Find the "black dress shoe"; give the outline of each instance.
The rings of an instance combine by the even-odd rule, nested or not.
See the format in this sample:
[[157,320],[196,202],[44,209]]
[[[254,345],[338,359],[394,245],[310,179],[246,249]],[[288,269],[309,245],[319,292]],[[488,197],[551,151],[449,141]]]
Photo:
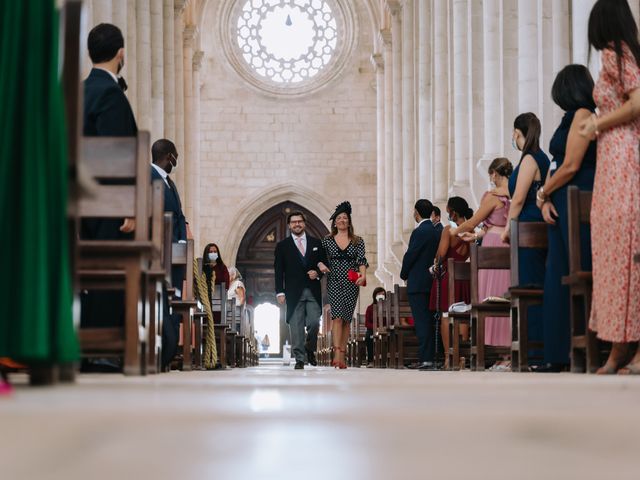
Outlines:
[[569,366],[568,365],[552,363],[547,363],[547,364],[536,366],[531,366],[531,371],[537,373],[558,373],[568,371]]
[[308,350],[306,351],[307,355],[308,363],[313,366],[317,366],[317,361],[315,355],[313,351]]
[[405,365],[406,368],[409,369],[417,369],[423,364],[416,362],[414,363],[413,363]]
[[438,365],[434,362],[422,362],[418,368],[418,370],[423,371],[434,371],[438,370]]
[[300,361],[296,361],[296,363],[294,369],[304,369],[304,362]]

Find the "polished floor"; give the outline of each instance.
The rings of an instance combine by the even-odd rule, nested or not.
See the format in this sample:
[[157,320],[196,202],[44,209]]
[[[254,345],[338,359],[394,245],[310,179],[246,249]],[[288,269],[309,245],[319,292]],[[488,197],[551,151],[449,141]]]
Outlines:
[[0,398],[0,480],[64,479],[280,479],[312,480],[373,479],[573,479],[640,478],[640,377],[598,377],[590,375],[396,371],[392,370],[308,368],[301,372],[273,364],[254,368],[211,372],[179,372],[144,378],[126,378],[120,375],[82,375],[75,385],[33,389],[19,384],[11,397]]

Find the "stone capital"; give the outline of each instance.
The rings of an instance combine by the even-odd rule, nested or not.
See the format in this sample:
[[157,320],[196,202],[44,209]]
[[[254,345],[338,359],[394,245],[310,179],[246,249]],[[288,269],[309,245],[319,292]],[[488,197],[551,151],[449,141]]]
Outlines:
[[194,25],[188,25],[184,28],[183,35],[183,39],[185,47],[193,46],[193,42],[198,38],[199,33],[199,29]]
[[198,50],[194,52],[192,60],[193,69],[197,71],[201,69],[202,61],[204,56],[204,52],[202,50]]
[[389,28],[384,28],[386,29],[381,29],[379,32],[379,39],[381,44],[385,47],[391,47],[392,42],[392,38],[391,29]]
[[183,13],[189,2],[189,0],[174,0],[174,15],[179,16]]
[[370,60],[373,66],[376,73],[380,72],[384,72],[384,62],[383,55],[379,53],[375,53],[371,55]]
[[400,0],[385,0],[385,7],[393,17],[400,14],[402,10],[403,4],[404,3]]

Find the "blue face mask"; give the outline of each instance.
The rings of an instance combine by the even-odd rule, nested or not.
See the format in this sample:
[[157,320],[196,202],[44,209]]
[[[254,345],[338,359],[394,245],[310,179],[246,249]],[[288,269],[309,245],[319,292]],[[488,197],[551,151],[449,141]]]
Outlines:
[[517,145],[515,140],[516,139],[512,137],[512,144],[513,148],[517,151],[521,151],[520,150]]

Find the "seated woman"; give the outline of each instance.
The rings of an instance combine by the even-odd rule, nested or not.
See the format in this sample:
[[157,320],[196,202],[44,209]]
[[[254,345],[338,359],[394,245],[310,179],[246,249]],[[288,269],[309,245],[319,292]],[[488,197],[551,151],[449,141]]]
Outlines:
[[230,300],[235,299],[236,306],[242,306],[245,304],[246,290],[244,285],[242,281],[242,277],[239,271],[235,267],[231,267],[228,269],[230,282],[229,288],[227,292],[227,299]]
[[386,290],[382,287],[376,287],[372,293],[373,301],[367,308],[365,314],[365,327],[366,329],[365,340],[367,351],[367,366],[369,367],[373,366],[373,331],[374,327],[373,322],[373,312],[377,305],[378,301],[386,299]]
[[[449,258],[463,262],[468,259],[470,250],[469,245],[458,236],[450,234],[455,230],[448,223],[442,233],[434,264],[436,268],[431,292],[429,309],[433,311],[448,312],[449,307],[448,290],[448,279],[447,262]],[[473,210],[469,208],[468,202],[459,196],[449,198],[446,209],[450,220],[459,226],[473,216]],[[468,281],[455,281],[455,301],[463,301],[470,304],[470,286]],[[449,368],[447,351],[449,347],[448,319],[441,318],[441,332],[445,356],[445,369]],[[468,325],[461,325],[461,331],[463,338],[468,339],[469,332]]]
[[[464,241],[474,241],[483,236],[483,246],[506,247],[509,245],[502,241],[501,236],[506,226],[510,203],[506,189],[513,167],[508,159],[500,157],[493,160],[488,169],[490,181],[495,185],[495,189],[484,193],[479,208],[473,216],[452,231],[450,235],[460,235]],[[490,296],[503,296],[510,286],[510,270],[489,270],[481,269],[478,274],[478,296],[480,300]],[[487,317],[485,325],[485,344],[495,346],[511,346],[511,327],[509,318],[495,317]],[[472,232],[483,221],[485,229],[479,233]]]

